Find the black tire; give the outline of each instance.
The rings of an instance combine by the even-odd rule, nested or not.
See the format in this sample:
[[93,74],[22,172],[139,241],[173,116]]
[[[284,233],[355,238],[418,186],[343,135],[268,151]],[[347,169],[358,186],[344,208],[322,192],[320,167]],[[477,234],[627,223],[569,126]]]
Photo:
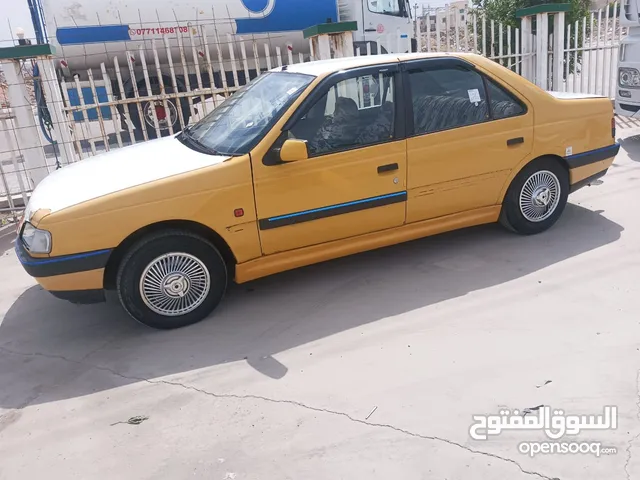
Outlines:
[[[167,230],[148,235],[135,244],[127,253],[119,265],[116,282],[120,302],[129,315],[139,322],[156,329],[175,329],[196,323],[207,317],[218,305],[222,299],[226,290],[228,278],[226,265],[218,250],[208,240],[189,232],[178,230]],[[181,315],[172,316],[159,313],[150,307],[141,292],[141,280],[146,269],[155,260],[164,255],[173,253],[186,255],[196,259],[205,267],[209,277],[209,289],[207,294],[202,293],[203,300],[193,310]],[[188,283],[190,289],[192,283]]]
[[[524,235],[536,234],[545,231],[555,224],[562,214],[566,205],[570,188],[568,171],[556,159],[548,157],[542,157],[531,162],[523,168],[513,180],[505,196],[500,216],[500,223],[509,230]],[[532,221],[533,215],[525,216],[520,205],[520,197],[526,182],[536,173],[552,179],[554,175],[560,191],[556,201],[554,208],[536,207],[535,212],[542,212],[540,220]]]
[[[150,102],[143,101],[139,104],[142,112],[141,118],[137,103],[128,104],[129,118],[140,135],[136,135],[137,140],[144,139],[142,128],[146,129],[148,138],[153,139],[158,138],[153,119],[145,114],[150,106]],[[171,123],[174,135],[182,130],[179,114],[177,109],[181,108],[184,126],[188,125],[190,117],[190,111],[188,99],[182,98],[179,105],[175,99],[167,99],[167,107],[172,114],[164,113],[174,120]],[[157,77],[150,77],[151,95],[157,95],[161,93],[160,83]],[[138,83],[138,93],[139,97],[145,97],[149,95],[145,81]],[[168,94],[174,93],[175,89],[172,87],[169,79],[164,79],[165,91]],[[159,125],[160,135],[162,137],[171,135],[170,129],[166,126]],[[164,104],[161,102],[157,102],[157,107],[164,111]]]

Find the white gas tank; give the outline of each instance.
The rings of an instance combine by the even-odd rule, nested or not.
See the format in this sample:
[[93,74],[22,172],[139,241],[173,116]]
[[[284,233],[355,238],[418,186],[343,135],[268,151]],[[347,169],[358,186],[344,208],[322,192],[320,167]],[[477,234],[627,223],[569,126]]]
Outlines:
[[254,39],[259,46],[258,56],[265,57],[264,44],[270,44],[270,56],[275,57],[275,46],[281,47],[283,56],[287,56],[287,44],[291,45],[295,56],[309,53],[309,43],[302,36],[302,29],[321,23],[338,21],[337,0],[184,0],[180,2],[165,0],[95,0],[81,3],[76,0],[42,0],[49,38],[57,48],[57,56],[65,62],[72,71],[99,67],[102,62],[112,66],[114,56],[118,56],[121,65],[126,66],[125,52],[129,51],[138,59],[140,47],[144,48],[147,64],[154,61],[152,45],[154,41],[162,63],[166,62],[165,38],[169,45],[173,62],[178,65],[181,61],[179,43],[183,44],[187,62],[193,66],[193,51],[203,59],[207,44],[213,62],[217,62],[218,44],[225,59],[229,59],[229,34],[233,45],[236,58],[240,55],[239,40],[245,40],[247,57],[253,60],[255,56],[252,43]]

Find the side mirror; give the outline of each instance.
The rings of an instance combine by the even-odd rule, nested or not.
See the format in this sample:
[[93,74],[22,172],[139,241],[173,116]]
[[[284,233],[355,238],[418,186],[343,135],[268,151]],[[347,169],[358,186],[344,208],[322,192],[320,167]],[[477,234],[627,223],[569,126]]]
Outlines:
[[306,140],[291,139],[287,139],[283,144],[280,150],[280,157],[281,161],[286,162],[293,162],[301,160],[304,160],[308,158],[308,153],[307,144]]

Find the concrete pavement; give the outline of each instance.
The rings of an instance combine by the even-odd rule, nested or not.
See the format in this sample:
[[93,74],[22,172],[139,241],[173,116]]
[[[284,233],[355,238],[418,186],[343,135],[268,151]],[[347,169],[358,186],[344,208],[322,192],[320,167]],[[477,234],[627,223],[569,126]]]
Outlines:
[[[619,130],[623,148],[601,186],[586,188],[572,195],[564,215],[552,230],[535,237],[519,237],[492,225],[442,235],[289,272],[234,288],[210,320],[173,332],[152,331],[131,321],[116,304],[74,307],[43,292],[21,269],[12,250],[12,234],[0,236],[0,479],[33,478],[83,478],[334,479],[338,478],[469,479],[640,479],[640,172],[639,128]],[[615,455],[522,455],[519,442],[547,440],[543,433],[510,431],[483,442],[469,437],[473,414],[496,414],[501,408],[520,409],[543,404],[577,414],[600,414],[604,405],[618,406],[618,429],[586,432],[571,440],[595,442],[618,449]],[[150,417],[138,425],[120,423],[138,414]]]

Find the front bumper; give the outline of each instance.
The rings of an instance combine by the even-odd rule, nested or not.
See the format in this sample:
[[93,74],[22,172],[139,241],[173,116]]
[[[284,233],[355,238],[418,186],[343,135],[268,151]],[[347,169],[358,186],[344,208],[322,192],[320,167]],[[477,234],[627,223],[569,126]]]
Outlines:
[[103,281],[105,268],[112,250],[108,249],[54,257],[32,257],[18,237],[15,248],[16,254],[26,272],[37,280],[41,286],[57,297],[76,303],[94,303],[104,301]]

